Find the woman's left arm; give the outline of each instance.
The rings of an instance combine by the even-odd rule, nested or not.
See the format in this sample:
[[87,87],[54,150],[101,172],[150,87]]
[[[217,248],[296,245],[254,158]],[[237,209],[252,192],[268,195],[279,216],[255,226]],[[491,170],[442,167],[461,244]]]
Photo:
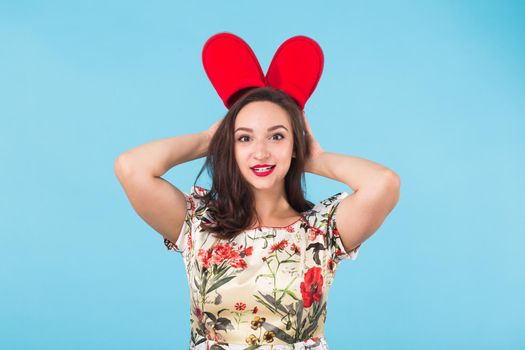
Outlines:
[[347,251],[354,249],[371,236],[381,225],[398,202],[400,193],[400,177],[393,171],[379,164],[363,158],[324,151],[314,137],[303,112],[304,119],[312,147],[311,157],[307,161],[305,165],[305,171],[342,182],[351,188],[355,192],[341,201],[337,209],[337,228]]
[[391,170],[377,163],[359,157],[323,151],[311,156],[305,166],[305,171],[341,182],[347,185],[355,192],[361,190],[373,191],[374,190],[380,190],[381,186],[400,182],[399,176]]
[[399,182],[399,176],[390,169],[372,161],[357,157],[324,151],[315,138],[303,111],[303,120],[310,140],[311,148],[311,156],[306,162],[305,167],[305,171],[344,183],[350,187],[354,192],[363,189],[371,190],[385,183],[392,182]]

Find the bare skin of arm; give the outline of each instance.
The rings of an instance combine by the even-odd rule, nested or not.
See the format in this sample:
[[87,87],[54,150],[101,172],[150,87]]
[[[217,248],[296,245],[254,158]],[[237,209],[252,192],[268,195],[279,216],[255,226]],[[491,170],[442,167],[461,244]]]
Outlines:
[[157,140],[141,145],[125,152],[118,156],[115,162],[114,171],[132,206],[139,216],[164,237],[175,243],[182,228],[186,212],[186,200],[183,193],[175,186],[161,177],[169,170],[177,165],[206,156],[209,142],[221,120],[219,120],[206,131]]
[[[169,170],[177,165],[206,156],[209,142],[221,120],[219,120],[206,131],[153,141],[134,148],[120,155],[115,162],[115,173],[135,211],[144,220],[159,233],[174,243],[177,239],[186,214],[186,201],[182,192],[176,187],[161,177]],[[306,171],[344,183],[355,192],[343,200],[337,208],[337,228],[347,251],[357,247],[378,229],[399,200],[400,177],[389,169],[381,165],[365,159],[346,155],[323,151],[315,139],[303,113],[308,132],[312,140],[312,154],[306,165]]]
[[347,252],[353,250],[377,231],[399,200],[400,192],[400,177],[393,171],[377,163],[358,157],[323,151],[314,137],[303,112],[303,116],[312,145],[312,154],[306,164],[306,171],[344,183],[353,190],[352,194],[342,200],[336,210],[336,225],[344,246]]

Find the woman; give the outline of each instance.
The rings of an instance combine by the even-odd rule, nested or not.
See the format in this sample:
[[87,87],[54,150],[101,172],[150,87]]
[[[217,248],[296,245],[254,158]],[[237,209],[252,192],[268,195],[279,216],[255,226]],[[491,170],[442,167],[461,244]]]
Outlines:
[[[260,87],[243,92],[224,117],[204,132],[155,141],[130,150],[119,156],[115,164],[116,174],[136,212],[154,229],[162,235],[167,248],[181,253],[184,259],[190,291],[191,321],[190,349],[329,349],[324,334],[328,291],[339,262],[349,258],[355,261],[360,245],[377,230],[399,200],[400,179],[394,172],[376,163],[360,158],[323,151],[313,135],[306,118],[297,104],[288,94],[270,87]],[[194,185],[190,194],[184,193],[160,177],[175,166],[207,155],[206,161],[198,176],[207,168],[213,183],[209,190]],[[331,196],[315,205],[304,198],[301,184],[305,171],[342,182],[353,190],[352,196],[343,191]]]

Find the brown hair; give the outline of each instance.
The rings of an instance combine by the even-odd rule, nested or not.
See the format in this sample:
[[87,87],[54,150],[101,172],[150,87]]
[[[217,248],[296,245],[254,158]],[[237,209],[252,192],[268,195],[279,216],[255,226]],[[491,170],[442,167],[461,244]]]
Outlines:
[[305,199],[302,185],[305,181],[304,174],[304,165],[310,154],[310,145],[300,108],[293,98],[283,91],[270,87],[259,87],[245,90],[233,97],[237,100],[231,107],[218,127],[210,142],[205,163],[199,172],[194,184],[206,168],[212,180],[212,187],[208,192],[199,198],[203,199],[213,220],[203,220],[201,224],[202,228],[213,233],[216,238],[223,239],[230,239],[248,228],[256,216],[254,194],[248,183],[242,175],[235,159],[234,146],[235,141],[234,130],[236,118],[241,109],[248,104],[255,101],[269,101],[278,105],[286,111],[289,117],[293,132],[293,149],[296,156],[292,158],[289,170],[285,177],[285,193],[289,204],[295,211],[302,213],[312,208],[315,204]]

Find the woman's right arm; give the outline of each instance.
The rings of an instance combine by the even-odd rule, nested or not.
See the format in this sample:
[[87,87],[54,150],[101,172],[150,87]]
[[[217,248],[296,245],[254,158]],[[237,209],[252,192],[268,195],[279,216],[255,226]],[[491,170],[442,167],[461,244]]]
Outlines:
[[139,216],[149,225],[163,236],[172,242],[176,242],[183,225],[186,213],[186,200],[183,193],[176,187],[160,177],[176,165],[206,156],[209,142],[217,126],[218,122],[209,129],[203,132],[156,140],[129,150],[118,156],[114,165],[114,171],[132,206]]
[[116,161],[116,171],[121,174],[139,173],[156,177],[160,177],[173,167],[179,164],[206,156],[209,142],[209,137],[207,132],[200,132],[200,133],[184,135],[152,141],[129,150],[120,155]]

